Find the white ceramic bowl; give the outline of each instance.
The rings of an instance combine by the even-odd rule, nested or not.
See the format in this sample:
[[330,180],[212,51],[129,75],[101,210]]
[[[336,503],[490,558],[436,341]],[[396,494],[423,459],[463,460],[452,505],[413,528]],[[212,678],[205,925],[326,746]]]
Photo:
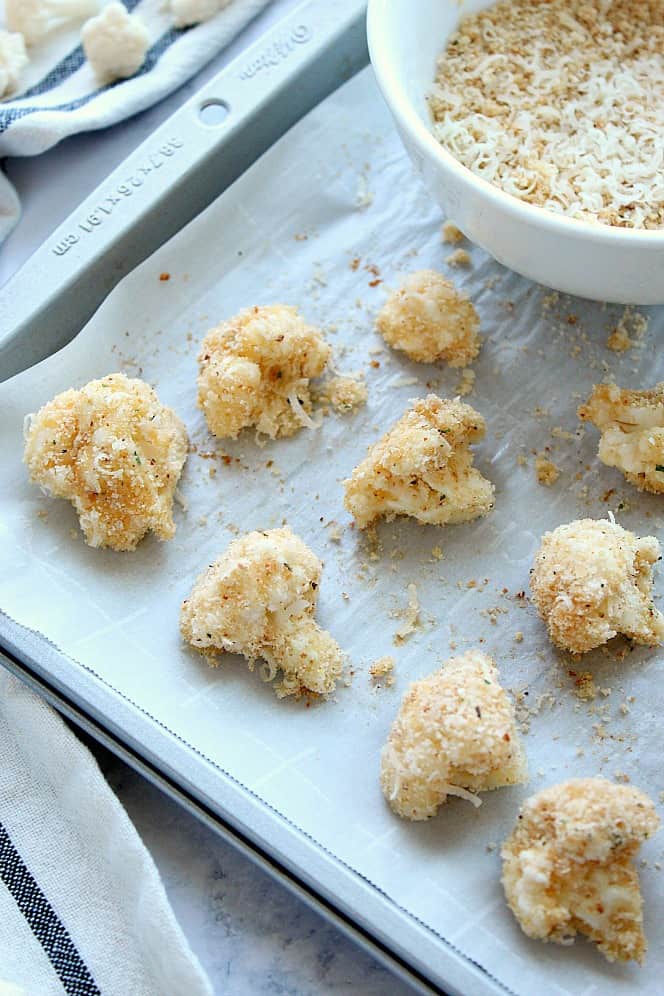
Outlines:
[[408,152],[427,185],[446,213],[472,241],[482,246],[500,262],[523,275],[558,290],[598,300],[642,305],[664,303],[664,231],[622,229],[576,221],[521,201],[475,175],[455,159],[433,137],[425,98],[434,80],[436,59],[462,16],[490,6],[491,0],[368,0],[368,35],[371,58],[378,82]]

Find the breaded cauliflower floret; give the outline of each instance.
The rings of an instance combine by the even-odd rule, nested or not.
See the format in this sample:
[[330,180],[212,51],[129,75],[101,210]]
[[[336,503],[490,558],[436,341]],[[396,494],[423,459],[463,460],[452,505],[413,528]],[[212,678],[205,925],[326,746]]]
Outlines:
[[412,684],[406,694],[382,754],[380,781],[383,792],[392,809],[399,815],[410,820],[424,820],[432,817],[448,795],[459,795],[479,805],[480,801],[473,793],[522,782],[526,777],[526,765],[515,724],[513,706],[498,681],[498,674],[494,661],[480,651],[471,651],[459,657],[450,659],[441,670]]
[[142,381],[117,373],[90,382],[81,389],[64,391],[28,419],[24,460],[28,467],[31,479],[52,496],[69,499],[77,511],[86,542],[92,547],[109,547],[118,551],[132,551],[149,530],[162,540],[173,538],[176,529],[172,515],[173,497],[187,455],[188,441],[185,427],[173,411],[162,404],[153,389]]
[[652,582],[651,567],[660,558],[659,540],[651,536],[640,538],[610,520],[582,519],[563,525],[543,536],[530,579],[534,602],[549,631],[552,641],[561,648],[576,653],[583,653],[600,646],[619,634],[645,645],[659,645],[664,639],[664,617],[654,606],[651,594]]
[[253,531],[233,541],[222,556],[198,578],[188,599],[183,602],[181,613],[181,631],[188,642],[211,658],[216,650],[242,654],[253,668],[254,660],[261,658],[269,664],[272,678],[280,669],[284,674],[276,689],[279,697],[308,691],[324,695],[332,692],[341,673],[343,654],[331,635],[319,627],[313,617],[317,602],[322,563],[302,541],[286,527],[263,532]]
[[485,431],[484,418],[471,407],[457,400],[443,400],[433,394],[415,404],[368,452],[366,457],[345,482],[345,507],[354,517],[359,527],[364,529],[380,516],[391,519],[398,515],[410,516],[422,523],[439,525],[465,522],[486,514],[494,505],[494,487],[473,465],[473,456],[468,445],[481,439]]
[[647,391],[622,390],[616,384],[602,384],[595,386],[587,403],[579,407],[578,414],[582,420],[591,421],[601,432],[598,455],[600,460],[608,466],[617,468],[623,472],[626,478],[640,490],[656,493],[664,493],[664,382]]
[[427,363],[443,360],[453,367],[464,367],[478,355],[480,347],[479,318],[473,304],[441,274],[431,270],[424,270],[409,275],[397,290],[389,296],[376,320],[378,330],[388,344],[406,353],[412,360]]
[[307,324],[294,307],[282,305],[249,308],[208,332],[203,341],[199,356],[198,403],[204,412],[210,431],[220,438],[236,438],[243,428],[253,426],[271,438],[292,435],[304,425],[312,425],[309,416],[311,409],[309,380],[322,374],[330,357],[331,349],[317,329]]
[[632,860],[642,842],[656,832],[660,823],[653,804],[644,793],[630,786],[618,785],[601,778],[578,778],[556,785],[539,792],[524,803],[514,829],[502,848],[503,868],[502,880],[508,903],[525,933],[530,937],[568,944],[578,932],[591,938],[609,961],[642,961],[647,945],[643,930],[642,902],[637,871]]

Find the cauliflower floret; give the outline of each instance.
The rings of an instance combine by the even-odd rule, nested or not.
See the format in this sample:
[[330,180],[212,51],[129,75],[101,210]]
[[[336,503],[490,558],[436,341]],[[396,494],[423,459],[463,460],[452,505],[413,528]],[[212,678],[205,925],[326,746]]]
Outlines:
[[383,792],[392,809],[399,815],[410,820],[423,820],[431,818],[449,795],[458,795],[480,805],[480,800],[473,794],[521,782],[526,779],[526,765],[515,724],[513,707],[498,680],[496,665],[490,657],[478,651],[471,651],[459,657],[448,660],[442,669],[412,684],[406,694],[382,754],[380,779]]
[[21,32],[27,45],[37,44],[53,32],[72,21],[82,20],[97,12],[99,5],[98,0],[5,0],[5,18],[6,26],[10,31]]
[[618,634],[622,634],[641,644],[658,645],[664,640],[664,617],[653,605],[651,594],[652,582],[651,567],[660,558],[659,540],[651,536],[640,538],[610,520],[583,519],[566,524],[544,535],[531,574],[530,583],[536,607],[547,625],[551,639],[557,646],[575,653],[583,653],[600,646]]
[[550,787],[533,796],[524,803],[514,829],[502,848],[503,868],[502,881],[508,903],[525,933],[530,937],[568,944],[578,932],[591,938],[609,961],[642,961],[647,946],[643,931],[642,902],[637,871],[631,860],[644,840],[656,832],[660,823],[653,804],[644,793],[630,786],[618,785],[601,778],[578,778]]
[[20,76],[28,61],[24,39],[20,33],[12,33],[0,29],[0,100],[4,98],[16,90]]
[[295,308],[283,305],[247,309],[208,332],[203,341],[199,355],[198,404],[203,409],[210,431],[220,438],[236,438],[243,428],[253,426],[271,438],[292,435],[304,425],[310,425],[311,404],[309,379],[322,375],[332,352],[319,331],[305,322]]
[[173,538],[175,531],[172,510],[174,492],[186,458],[188,443],[185,427],[173,411],[161,404],[154,390],[142,381],[117,373],[89,383],[79,390],[68,390],[58,395],[35,415],[28,417],[24,458],[32,480],[53,496],[69,499],[76,509],[87,543],[94,547],[108,547],[120,551],[133,550],[150,529],[162,540]]
[[228,5],[232,0],[171,0],[170,7],[176,27],[183,27],[200,23],[211,18]]
[[113,2],[104,7],[99,15],[90,19],[83,27],[81,38],[86,57],[98,79],[107,83],[118,79],[132,77],[143,64],[150,42],[148,30],[138,16],[129,14],[123,3]]
[[590,421],[601,431],[598,458],[607,466],[619,468],[628,480],[640,490],[664,494],[664,382],[647,391],[621,390],[616,384],[603,384],[595,386],[587,403],[579,407],[578,414],[581,419]]
[[369,451],[366,457],[345,482],[345,507],[354,517],[359,527],[364,529],[380,516],[391,519],[398,515],[410,516],[422,523],[439,525],[465,522],[486,514],[494,505],[494,487],[473,465],[473,456],[468,445],[483,438],[485,430],[484,418],[471,407],[457,400],[451,401],[431,395],[418,401]]
[[480,347],[479,318],[473,304],[442,275],[432,270],[423,270],[410,275],[404,280],[400,288],[391,294],[378,315],[376,323],[378,330],[388,344],[406,353],[412,360],[428,363],[443,360],[453,367],[464,367],[478,355]]
[[333,691],[342,669],[342,652],[331,635],[319,627],[313,617],[317,602],[322,565],[316,556],[288,527],[266,531],[253,531],[233,541],[222,556],[198,578],[188,599],[183,602],[181,614],[181,632],[191,645],[213,659],[215,651],[243,654],[253,668],[254,659],[262,658],[270,668],[270,680],[280,669],[284,675],[276,688],[279,697],[306,692],[328,695]]

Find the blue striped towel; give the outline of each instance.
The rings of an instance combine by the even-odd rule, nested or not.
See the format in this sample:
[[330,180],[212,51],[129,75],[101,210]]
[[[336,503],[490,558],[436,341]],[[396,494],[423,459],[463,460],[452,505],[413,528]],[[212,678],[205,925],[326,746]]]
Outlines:
[[[0,103],[0,157],[36,155],[45,151],[72,134],[104,128],[127,118],[157,102],[190,78],[241,31],[244,26],[266,6],[269,0],[234,0],[209,22],[183,30],[174,28],[165,0],[122,0],[128,10],[140,16],[150,33],[151,43],[144,65],[134,77],[101,87],[86,60],[80,45],[80,24],[57,34],[50,40],[30,51],[31,61],[23,76],[25,85],[19,95]],[[5,177],[0,173],[0,241],[7,235],[17,220],[19,207],[15,192]]]

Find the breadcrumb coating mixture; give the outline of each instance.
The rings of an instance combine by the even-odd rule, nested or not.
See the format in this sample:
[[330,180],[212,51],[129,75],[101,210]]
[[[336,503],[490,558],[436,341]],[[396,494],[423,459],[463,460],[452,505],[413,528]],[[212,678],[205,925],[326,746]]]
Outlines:
[[504,0],[463,18],[438,61],[436,81],[430,101],[436,136],[452,155],[479,176],[524,201],[573,217],[618,227],[658,229],[664,227],[664,180],[662,176],[661,135],[664,124],[664,6],[660,0]]
[[330,405],[338,414],[344,414],[350,412],[366,403],[368,396],[367,386],[362,378],[341,375],[331,378],[313,393],[313,399],[317,404]]
[[624,390],[613,384],[596,385],[587,403],[579,407],[578,414],[582,420],[592,422],[601,432],[598,455],[600,460],[608,466],[617,468],[623,472],[627,480],[640,490],[655,493],[664,493],[664,382],[648,390]]
[[187,455],[188,440],[185,426],[171,409],[161,404],[154,390],[142,381],[118,373],[90,382],[79,390],[71,389],[58,395],[27,420],[24,458],[31,479],[51,495],[71,501],[78,514],[86,542],[93,547],[107,547],[119,551],[132,551],[149,530],[162,540],[172,539],[176,531],[172,511],[174,493]]
[[292,435],[305,425],[311,425],[310,379],[322,375],[332,352],[319,330],[307,324],[294,307],[278,304],[270,306],[249,308],[209,331],[203,341],[199,355],[198,405],[204,412],[210,431],[219,438],[236,438],[242,429],[255,426],[258,432],[273,438]]
[[222,651],[243,655],[252,667],[258,658],[268,664],[268,681],[281,672],[281,680],[274,686],[278,697],[309,692],[329,696],[342,671],[342,652],[331,635],[319,627],[314,619],[322,568],[321,560],[287,527],[251,532],[233,541],[222,555],[197,580],[188,599],[183,602],[181,612],[181,630],[187,642],[213,660],[215,652]]
[[387,299],[376,320],[377,329],[389,345],[406,353],[413,360],[427,364],[442,360],[454,367],[462,367],[474,360],[480,351],[479,317],[472,303],[445,277],[433,270],[423,270],[409,275]]
[[575,653],[584,653],[602,645],[619,633],[639,643],[653,646],[661,644],[664,639],[664,618],[652,602],[652,566],[660,557],[659,540],[651,536],[640,538],[610,520],[583,519],[574,521],[545,534],[536,557],[530,580],[534,603],[546,624],[552,641],[559,647]]
[[478,651],[469,651],[464,655],[448,660],[441,670],[412,684],[403,699],[401,707],[382,753],[380,780],[384,795],[394,812],[404,818],[416,821],[430,819],[451,794],[460,796],[480,805],[475,793],[518,783],[526,780],[526,763],[516,728],[513,706],[499,682],[496,665],[490,657]]
[[656,832],[660,822],[651,800],[641,791],[600,778],[578,778],[550,787],[529,798],[523,805],[514,829],[502,848],[503,870],[502,880],[508,903],[525,933],[530,937],[567,944],[579,933],[591,938],[609,961],[643,960],[647,945],[643,930],[642,902],[637,871],[632,861],[642,842]]
[[488,513],[494,505],[494,487],[473,465],[473,455],[468,446],[484,437],[485,426],[483,417],[470,406],[457,400],[444,400],[433,394],[416,402],[392,428],[370,448],[366,457],[345,482],[345,507],[354,517],[359,528],[365,528],[378,518],[392,519],[398,515],[410,516],[422,523],[439,525],[466,522]]

